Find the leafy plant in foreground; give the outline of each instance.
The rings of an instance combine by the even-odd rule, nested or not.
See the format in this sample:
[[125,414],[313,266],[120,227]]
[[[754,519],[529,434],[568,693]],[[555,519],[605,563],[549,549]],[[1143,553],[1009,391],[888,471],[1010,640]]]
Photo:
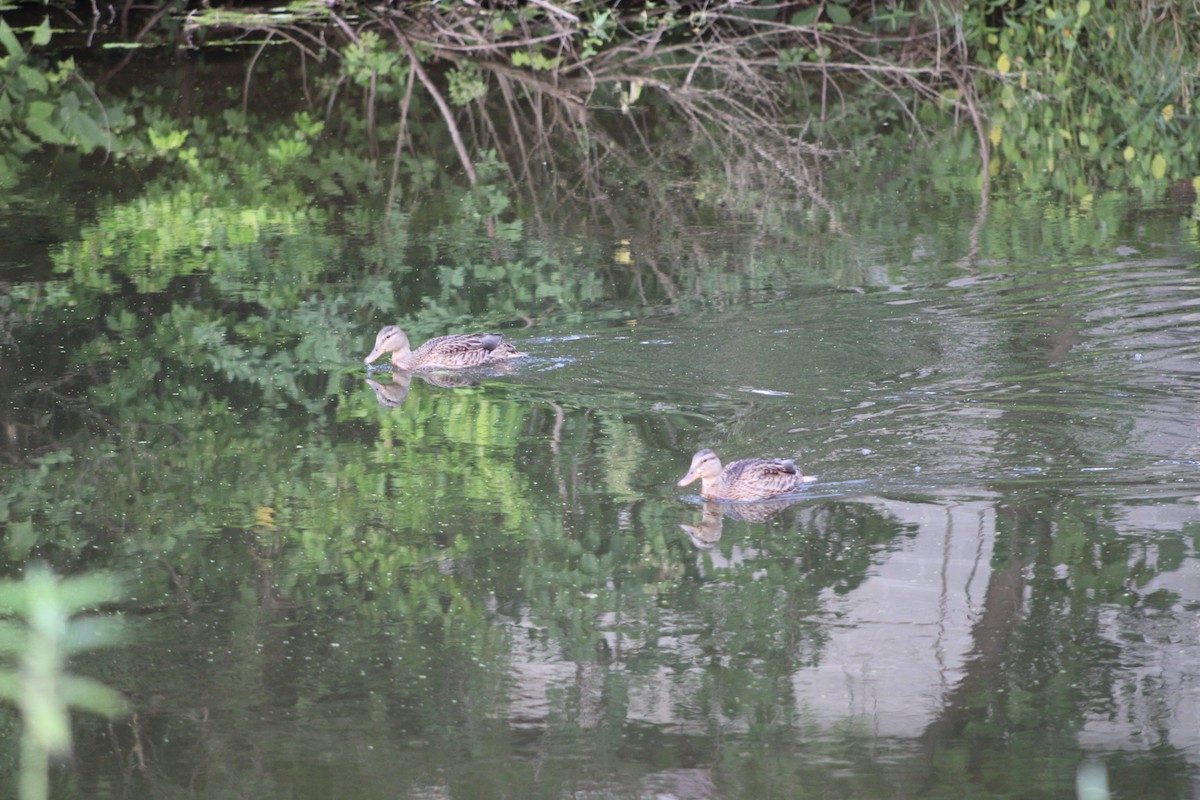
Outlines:
[[[127,125],[128,117],[118,108],[103,108],[88,84],[77,73],[73,60],[65,59],[50,67],[24,49],[8,22],[0,18],[0,164],[0,187],[12,187],[20,173],[22,157],[45,144],[78,148],[84,153],[117,149],[116,132]],[[49,18],[33,30],[31,41],[34,47],[45,46],[51,39]]]
[[0,582],[0,614],[7,618],[0,622],[0,654],[16,660],[15,668],[0,669],[0,697],[17,705],[23,720],[18,792],[22,800],[42,800],[48,796],[48,774],[50,757],[67,755],[71,749],[69,711],[71,706],[111,717],[119,715],[125,708],[124,698],[114,690],[95,681],[67,673],[66,660],[72,654],[114,642],[117,637],[116,620],[91,617],[73,620],[76,614],[117,598],[118,592],[115,581],[105,573],[59,580],[48,568],[39,565],[28,568],[24,581]]

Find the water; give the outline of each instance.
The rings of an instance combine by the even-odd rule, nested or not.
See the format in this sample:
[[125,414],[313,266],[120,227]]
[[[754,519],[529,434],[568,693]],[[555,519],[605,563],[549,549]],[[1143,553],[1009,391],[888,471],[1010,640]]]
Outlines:
[[[5,571],[37,555],[64,571],[108,567],[130,576],[129,640],[75,665],[128,695],[134,715],[113,724],[77,714],[75,759],[58,773],[60,796],[523,797],[1071,796],[1077,781],[1105,775],[1116,796],[1185,797],[1197,788],[1200,449],[1196,439],[1200,282],[1187,220],[1171,209],[1127,220],[1095,248],[1077,241],[1078,218],[997,213],[983,228],[980,258],[956,264],[974,209],[950,204],[944,216],[906,217],[881,236],[886,208],[864,204],[860,225],[809,249],[769,248],[735,221],[689,231],[707,255],[685,261],[674,239],[587,243],[553,228],[526,232],[501,263],[478,255],[486,240],[448,245],[439,230],[412,250],[441,256],[386,266],[301,225],[260,240],[226,244],[166,278],[141,250],[91,261],[78,254],[104,225],[50,246],[53,276],[12,268],[3,353]],[[360,368],[379,325],[401,319],[414,341],[459,330],[499,328],[531,356],[507,368],[416,378],[404,387]],[[675,484],[701,446],[728,460],[757,455],[793,458],[819,479],[793,503],[769,507],[709,506]],[[116,198],[97,214],[111,221],[128,208]],[[325,247],[335,261],[303,269]]]

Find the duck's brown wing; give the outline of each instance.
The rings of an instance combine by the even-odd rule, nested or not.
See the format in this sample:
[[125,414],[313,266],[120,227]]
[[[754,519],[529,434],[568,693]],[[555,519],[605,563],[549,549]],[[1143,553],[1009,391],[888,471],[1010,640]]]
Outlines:
[[462,367],[473,366],[484,363],[492,358],[492,353],[503,343],[501,334],[486,333],[488,334],[467,334],[439,337],[427,341],[414,351],[409,361],[414,368],[425,367]]
[[799,471],[792,460],[764,459],[748,459],[731,463],[725,468],[722,478],[728,492],[732,499],[752,500],[794,491],[803,480]]

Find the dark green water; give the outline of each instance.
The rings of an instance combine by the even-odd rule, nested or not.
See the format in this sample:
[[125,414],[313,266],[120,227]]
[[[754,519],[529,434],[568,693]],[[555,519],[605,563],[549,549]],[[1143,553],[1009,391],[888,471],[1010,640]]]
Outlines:
[[[97,199],[92,221],[58,220],[62,207],[9,207],[0,225],[24,255],[0,262],[0,403],[4,572],[15,575],[35,556],[66,572],[108,567],[129,577],[128,641],[74,665],[126,693],[134,714],[113,724],[76,714],[76,756],[55,773],[57,796],[138,797],[1072,797],[1079,765],[1102,764],[1116,797],[1189,797],[1198,787],[1200,512],[1200,284],[1195,223],[1184,209],[1086,211],[998,204],[981,229],[978,258],[961,263],[975,212],[968,199],[897,210],[895,197],[860,200],[841,230],[763,237],[743,218],[695,226],[669,237],[526,227],[497,244],[482,224],[382,232],[382,217],[366,205],[346,212],[354,237],[296,211],[274,213],[151,189],[139,197]],[[531,355],[508,369],[477,372],[373,390],[361,365],[379,326],[400,321],[414,338],[497,327]],[[775,509],[705,507],[675,483],[702,446],[729,460],[754,455],[793,457],[818,479],[794,505]],[[34,235],[36,214],[54,219],[55,236]],[[15,759],[15,718],[7,720],[6,764]]]

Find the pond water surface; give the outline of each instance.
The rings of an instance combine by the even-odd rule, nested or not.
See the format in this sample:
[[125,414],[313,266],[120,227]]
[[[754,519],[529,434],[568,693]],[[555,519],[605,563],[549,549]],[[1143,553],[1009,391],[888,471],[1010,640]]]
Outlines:
[[[9,261],[3,351],[6,573],[15,574],[35,554],[66,572],[104,566],[129,576],[127,642],[75,665],[127,694],[133,715],[113,724],[78,714],[75,758],[55,772],[60,796],[119,797],[464,798],[1073,797],[1077,778],[1109,783],[1114,797],[1182,797],[1200,794],[1200,442],[1200,272],[1189,210],[1120,208],[1116,230],[1080,236],[1102,222],[1083,214],[997,214],[983,225],[981,257],[962,262],[975,211],[964,201],[883,223],[896,207],[877,199],[835,233],[796,234],[805,247],[763,245],[741,222],[695,227],[696,248],[615,231],[609,240],[532,227],[499,259],[479,242],[426,242],[383,258],[293,228],[217,246],[206,269],[161,280],[137,247],[88,261],[90,229],[43,245],[47,268]],[[508,367],[393,381],[360,365],[380,325],[401,321],[412,338],[497,327],[530,356]],[[791,457],[818,480],[792,502],[765,507],[707,505],[677,483],[700,447],[725,458]],[[292,297],[283,266],[328,258]],[[4,238],[21,238],[29,217],[9,213]]]

